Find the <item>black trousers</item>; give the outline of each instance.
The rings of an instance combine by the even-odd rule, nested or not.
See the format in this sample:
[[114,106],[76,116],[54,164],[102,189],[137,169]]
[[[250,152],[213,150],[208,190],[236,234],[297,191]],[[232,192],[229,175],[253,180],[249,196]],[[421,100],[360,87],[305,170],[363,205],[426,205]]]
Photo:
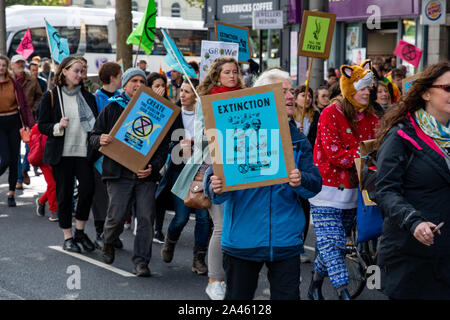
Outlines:
[[76,219],[82,221],[87,221],[90,213],[94,191],[94,183],[93,168],[88,162],[86,157],[62,157],[58,165],[52,167],[56,185],[57,206],[58,210],[59,224],[60,228],[67,229],[72,227],[72,202],[74,190],[74,181],[75,177],[79,181],[78,190],[78,201],[76,211]]
[[109,201],[108,196],[106,185],[101,178],[101,174],[94,168],[93,172],[94,174],[95,187],[92,206],[92,211],[94,218],[95,227],[98,234],[102,234],[107,214],[107,210]]
[[225,300],[252,300],[258,285],[258,276],[264,264],[268,267],[268,278],[270,285],[270,300],[300,300],[300,255],[280,261],[274,261],[258,262],[239,259],[224,253],[223,256],[223,264],[226,276],[226,283],[227,287],[225,296]]
[[20,154],[20,148],[21,140],[19,132],[21,125],[19,114],[7,116],[0,116],[0,176],[9,168],[8,178],[9,188],[10,191],[15,191],[18,174],[18,161]]

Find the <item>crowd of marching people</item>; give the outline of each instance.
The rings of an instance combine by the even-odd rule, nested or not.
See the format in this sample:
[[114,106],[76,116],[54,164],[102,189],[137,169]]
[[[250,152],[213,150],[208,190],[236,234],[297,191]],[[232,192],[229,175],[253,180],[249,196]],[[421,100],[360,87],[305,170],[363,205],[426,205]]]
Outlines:
[[[57,222],[63,234],[62,245],[64,250],[79,253],[101,250],[102,261],[114,264],[116,250],[124,248],[120,236],[130,219],[136,224],[132,260],[135,275],[142,277],[150,277],[153,242],[161,243],[160,257],[166,263],[171,263],[179,238],[191,215],[195,216],[192,271],[200,275],[207,275],[206,292],[212,300],[253,300],[262,266],[267,266],[271,299],[299,300],[301,257],[311,218],[315,233],[316,255],[307,297],[312,300],[322,300],[322,282],[328,277],[340,300],[350,300],[348,271],[344,261],[346,245],[357,214],[359,182],[354,160],[361,157],[360,142],[374,139],[378,150],[377,161],[376,200],[383,216],[383,230],[378,242],[378,263],[382,273],[382,290],[391,299],[450,299],[450,96],[450,63],[442,62],[428,66],[415,81],[406,94],[402,92],[402,81],[406,76],[405,70],[378,60],[366,60],[360,65],[343,65],[337,70],[330,68],[323,84],[315,89],[303,84],[294,87],[289,73],[279,68],[270,68],[258,74],[258,65],[250,60],[251,73],[244,78],[240,63],[230,57],[217,58],[202,81],[187,78],[175,69],[168,73],[147,72],[145,60],[138,67],[125,70],[116,62],[106,62],[99,70],[99,85],[95,86],[87,79],[87,62],[82,57],[72,56],[66,57],[52,74],[49,61],[34,57],[29,63],[19,54],[10,58],[0,57],[0,175],[8,170],[8,207],[15,207],[15,192],[30,184],[29,172],[32,167],[36,175],[43,173],[47,186],[46,192],[36,200],[36,214],[44,218],[48,202],[49,220]],[[227,192],[223,191],[224,182],[213,171],[205,134],[204,114],[198,97],[236,91],[281,82],[296,168],[288,173],[289,183]],[[135,173],[100,152],[100,148],[114,142],[110,132],[141,86],[146,86],[163,99],[168,99],[181,108],[180,113],[145,168]],[[210,206],[201,209],[189,207],[185,201],[193,180],[199,180]],[[85,231],[92,210],[96,234],[90,237]],[[173,210],[175,214],[168,225],[164,226],[165,210]],[[183,163],[176,163],[172,158],[176,151],[183,158]],[[21,140],[25,145],[25,156],[20,158]],[[183,135],[174,139],[172,133],[182,129]],[[190,65],[198,71],[198,65],[193,61]]]

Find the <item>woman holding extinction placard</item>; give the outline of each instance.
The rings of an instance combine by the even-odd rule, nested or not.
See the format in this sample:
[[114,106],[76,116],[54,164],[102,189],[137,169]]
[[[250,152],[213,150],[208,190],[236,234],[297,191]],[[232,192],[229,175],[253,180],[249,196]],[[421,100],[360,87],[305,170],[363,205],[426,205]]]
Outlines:
[[321,289],[324,277],[329,276],[333,287],[337,290],[340,299],[349,300],[350,296],[346,287],[349,282],[348,271],[344,263],[346,239],[355,220],[358,195],[358,181],[354,159],[359,157],[359,146],[361,141],[375,138],[375,130],[378,120],[369,101],[370,92],[373,82],[373,74],[370,70],[371,64],[370,60],[365,60],[361,66],[341,66],[341,72],[340,85],[343,97],[324,109],[320,115],[314,152],[314,163],[318,166],[323,182],[322,191],[313,198],[309,199],[311,206],[311,212],[317,239],[316,245],[318,252],[314,265],[314,273],[308,293],[308,298],[312,300],[323,300]]
[[[213,221],[214,229],[208,248],[208,255],[209,281],[206,292],[212,300],[223,300],[225,295],[225,284],[224,280],[225,274],[223,269],[221,245],[222,224],[223,216],[223,207],[218,205],[213,204],[209,209],[209,213]],[[202,108],[199,101],[196,107],[194,125],[194,151],[171,191],[182,200],[186,198],[190,185],[203,163],[211,163],[207,140],[203,133],[205,128]],[[199,96],[229,92],[245,88],[238,62],[230,57],[220,57],[215,60],[205,78],[199,86],[197,91]],[[165,243],[162,251],[162,255],[173,254],[173,252],[176,242],[166,237]],[[182,146],[190,148],[189,144]]]
[[[95,246],[84,232],[85,224],[89,217],[94,191],[93,163],[89,159],[91,154],[88,142],[88,136],[93,128],[98,111],[94,96],[85,90],[82,85],[83,62],[77,58],[72,56],[64,59],[61,63],[55,75],[55,88],[45,93],[39,107],[39,113],[38,128],[41,133],[48,136],[44,152],[44,163],[51,165],[56,184],[57,206],[60,227],[64,234],[64,242],[63,249],[72,252],[91,251],[95,250]],[[74,179],[79,180],[79,197],[76,212],[76,219],[75,234],[72,238],[72,204]]]

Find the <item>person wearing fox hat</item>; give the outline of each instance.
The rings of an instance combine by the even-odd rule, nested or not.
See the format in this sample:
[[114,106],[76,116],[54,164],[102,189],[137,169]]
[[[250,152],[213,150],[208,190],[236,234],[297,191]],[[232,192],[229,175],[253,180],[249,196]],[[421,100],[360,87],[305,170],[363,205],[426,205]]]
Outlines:
[[321,288],[324,277],[329,276],[333,287],[337,290],[340,299],[347,300],[352,299],[346,287],[349,281],[348,272],[344,263],[346,240],[346,236],[350,231],[355,219],[357,204],[358,180],[354,160],[359,157],[359,146],[361,141],[375,138],[375,130],[378,120],[369,102],[370,90],[373,85],[373,74],[371,70],[371,60],[366,60],[360,65],[344,65],[340,67],[341,73],[340,84],[343,98],[323,110],[319,119],[316,142],[313,155],[314,163],[319,169],[323,182],[322,191],[310,200],[312,217],[317,238],[317,244],[318,254],[314,263],[314,274],[308,292],[308,298],[312,300],[322,300]]

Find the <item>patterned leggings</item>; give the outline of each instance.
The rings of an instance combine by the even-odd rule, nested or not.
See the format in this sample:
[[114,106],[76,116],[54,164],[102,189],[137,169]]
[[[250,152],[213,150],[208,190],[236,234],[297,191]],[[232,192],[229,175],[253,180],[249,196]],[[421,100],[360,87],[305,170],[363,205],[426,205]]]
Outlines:
[[351,233],[350,232],[356,217],[356,209],[339,209],[330,207],[316,206],[311,205],[311,212],[317,239],[316,246],[318,253],[314,263],[314,270],[323,277],[329,276],[333,287],[336,289],[349,284],[348,271],[344,263],[345,253],[346,235]]

